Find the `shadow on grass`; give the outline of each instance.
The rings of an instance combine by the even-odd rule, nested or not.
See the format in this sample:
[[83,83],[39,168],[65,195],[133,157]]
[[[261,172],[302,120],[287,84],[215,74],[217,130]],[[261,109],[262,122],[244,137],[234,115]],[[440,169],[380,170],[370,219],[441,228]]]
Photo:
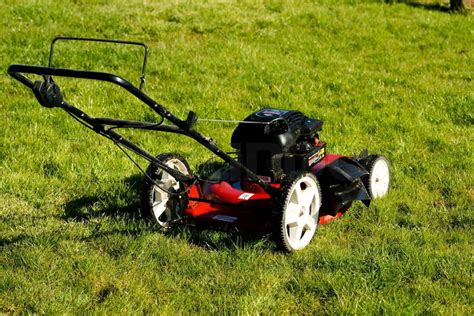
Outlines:
[[431,11],[445,12],[449,13],[452,12],[451,8],[448,6],[443,5],[439,4],[423,3],[415,1],[405,0],[385,0],[385,2],[390,4],[393,3],[403,3],[407,5],[415,8],[419,8]]
[[268,236],[262,233],[253,231],[225,230],[223,229],[200,226],[180,225],[163,234],[171,238],[178,238],[186,240],[189,244],[209,250],[223,250],[232,251],[249,247],[256,247],[261,248],[260,246],[264,244],[268,244]]
[[[36,220],[47,221],[53,217],[59,220],[77,222],[88,222],[94,219],[112,219],[117,218],[124,219],[130,224],[124,223],[127,227],[104,230],[99,227],[91,235],[80,239],[84,241],[96,240],[105,236],[118,234],[134,236],[138,236],[152,232],[159,232],[159,227],[140,213],[140,199],[143,182],[143,177],[140,173],[124,179],[126,190],[117,191],[116,195],[112,192],[101,192],[97,194],[85,196],[68,201],[64,207],[64,215],[50,215],[41,217],[35,216]],[[243,231],[234,228],[217,225],[214,226],[189,224],[180,224],[170,230],[161,232],[166,236],[187,241],[190,244],[209,250],[223,250],[232,251],[248,247],[268,248],[269,242],[265,233],[247,230]],[[0,238],[0,247],[20,243],[56,242],[65,236],[61,234],[53,236],[46,235],[42,237],[26,234],[4,238]],[[199,174],[207,176],[224,165],[222,163],[210,160],[197,167]]]
[[[69,201],[65,204],[63,219],[67,220],[82,221],[86,221],[95,218],[107,216],[125,215],[127,217],[134,219],[141,216],[138,211],[140,207],[140,201],[135,197],[138,197],[142,186],[142,176],[138,174],[125,179],[124,182],[129,188],[128,194],[122,198],[118,197],[111,197],[104,193],[100,195],[88,196],[81,197],[77,199]],[[130,199],[132,203],[127,205],[121,206],[114,202],[109,201],[126,200],[128,195],[136,198]]]
[[[119,216],[134,221],[140,221],[149,222],[151,225],[145,225],[134,229],[134,235],[140,235],[140,229],[144,233],[150,231],[150,227],[154,232],[160,230],[140,212],[140,198],[143,182],[141,173],[125,179],[124,182],[129,189],[123,196],[116,196],[110,197],[106,193],[92,196],[86,196],[67,202],[64,209],[64,214],[61,218],[69,221],[86,222],[95,218],[114,217]],[[211,250],[218,250],[222,249],[231,250],[253,246],[263,243],[267,239],[265,233],[250,231],[241,231],[235,228],[231,228],[222,226],[214,226],[187,224],[180,224],[170,230],[161,232],[167,237],[184,239],[190,244]],[[208,162],[197,167],[201,171],[205,169],[209,172],[208,168],[214,169],[222,166],[222,164],[214,162]],[[112,232],[98,232],[94,236],[90,236],[89,239],[95,239]],[[120,205],[115,201],[128,200],[132,202],[127,205]],[[130,230],[127,230],[122,233],[130,234]],[[119,230],[112,233],[121,233]]]

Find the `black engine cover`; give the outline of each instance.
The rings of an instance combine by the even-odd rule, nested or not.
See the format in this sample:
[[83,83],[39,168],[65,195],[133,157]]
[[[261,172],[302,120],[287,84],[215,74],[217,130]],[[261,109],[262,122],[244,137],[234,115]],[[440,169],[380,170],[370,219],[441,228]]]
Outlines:
[[231,139],[231,146],[238,150],[240,162],[260,176],[270,177],[272,181],[278,181],[287,173],[294,170],[306,170],[321,159],[315,159],[316,156],[324,156],[324,144],[317,143],[317,132],[321,131],[323,122],[319,120],[309,118],[299,111],[266,108],[253,113],[246,118],[235,130]]

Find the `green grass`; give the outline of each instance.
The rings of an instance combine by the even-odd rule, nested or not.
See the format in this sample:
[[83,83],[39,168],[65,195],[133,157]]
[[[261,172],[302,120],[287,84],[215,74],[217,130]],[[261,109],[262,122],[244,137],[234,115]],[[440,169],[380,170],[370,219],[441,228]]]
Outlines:
[[[59,1],[4,0],[0,6],[0,67],[5,72],[9,63],[46,64],[50,39],[56,34],[145,41],[151,47],[146,92],[183,118],[190,109],[207,118],[240,119],[260,107],[295,108],[325,121],[323,136],[332,152],[351,154],[365,148],[388,157],[392,163],[393,180],[390,194],[367,209],[359,203],[342,219],[321,227],[309,248],[290,256],[278,252],[270,239],[185,228],[165,235],[138,216],[140,173],[110,142],[81,127],[60,110],[41,109],[30,91],[5,75],[0,75],[0,174],[0,312],[5,313],[195,313],[240,313],[473,314],[473,234],[474,50],[472,15],[456,15],[398,3],[386,4],[381,1],[251,2],[183,2],[78,0],[63,4]],[[111,85],[57,79],[70,102],[97,116],[150,119],[153,113]],[[137,84],[140,70],[140,51],[58,44],[56,65],[116,72]],[[210,154],[184,137],[133,131],[125,133],[155,154],[177,150],[187,158],[194,169]],[[211,137],[228,150],[233,125],[199,124],[198,129]]]

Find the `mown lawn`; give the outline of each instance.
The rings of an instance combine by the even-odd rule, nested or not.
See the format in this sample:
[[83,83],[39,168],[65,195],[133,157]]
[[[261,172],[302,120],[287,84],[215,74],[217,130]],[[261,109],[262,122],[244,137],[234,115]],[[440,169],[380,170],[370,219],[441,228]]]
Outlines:
[[[0,66],[4,74],[0,76],[0,200],[0,312],[5,313],[196,313],[309,313],[473,314],[473,221],[474,23],[472,15],[457,15],[399,3],[387,4],[382,1],[279,1],[257,2],[106,1],[102,0],[52,1],[4,0],[0,5]],[[321,227],[309,248],[290,256],[277,252],[272,239],[187,228],[165,234],[138,216],[140,173],[113,144],[80,126],[62,111],[41,108],[29,91],[5,74],[10,63],[46,64],[50,40],[57,34],[145,41],[151,48],[145,91],[183,119],[190,109],[204,118],[241,119],[260,107],[294,108],[325,121],[323,136],[331,152],[354,154],[365,148],[388,157],[392,163],[393,180],[390,194],[367,209],[359,203],[342,219]],[[153,113],[111,85],[58,79],[69,101],[95,115],[154,120]],[[61,44],[55,57],[57,65],[115,72],[137,83],[140,69],[140,50]],[[195,143],[181,136],[129,131],[125,134],[154,153],[176,151],[184,155],[195,168],[211,155]],[[228,150],[233,124],[199,123],[198,128]]]

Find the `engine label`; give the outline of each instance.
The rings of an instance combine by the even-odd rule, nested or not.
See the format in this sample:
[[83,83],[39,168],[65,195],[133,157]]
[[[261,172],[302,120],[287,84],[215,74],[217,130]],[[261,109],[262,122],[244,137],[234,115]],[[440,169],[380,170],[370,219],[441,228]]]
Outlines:
[[308,161],[309,166],[311,166],[323,159],[325,155],[325,147],[323,147],[323,148],[309,158]]
[[242,200],[248,200],[255,194],[251,193],[242,193],[238,198]]

